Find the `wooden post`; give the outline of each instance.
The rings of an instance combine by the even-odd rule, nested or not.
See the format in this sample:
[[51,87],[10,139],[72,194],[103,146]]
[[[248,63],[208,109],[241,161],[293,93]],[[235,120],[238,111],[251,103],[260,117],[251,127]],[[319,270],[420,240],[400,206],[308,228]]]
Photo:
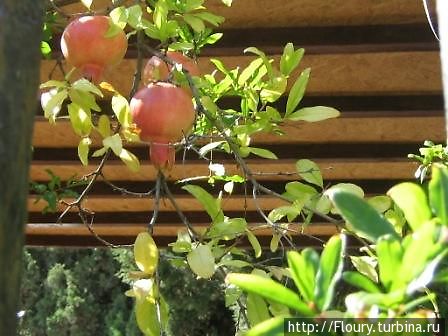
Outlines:
[[448,0],[439,0],[437,2],[438,22],[440,42],[442,70],[442,75],[444,91],[445,107],[445,123],[447,138],[447,146],[448,144]]
[[37,88],[39,83],[40,47],[44,0],[0,0],[0,7],[0,335],[16,335],[17,320],[24,235],[24,228],[27,216],[26,202],[28,191],[28,178],[31,153],[31,138],[35,111],[38,106]]

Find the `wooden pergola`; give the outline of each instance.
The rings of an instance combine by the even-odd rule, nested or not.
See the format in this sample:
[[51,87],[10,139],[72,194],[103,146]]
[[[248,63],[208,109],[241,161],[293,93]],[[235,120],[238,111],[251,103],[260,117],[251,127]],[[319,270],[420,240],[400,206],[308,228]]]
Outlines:
[[[247,65],[253,57],[242,54],[245,47],[256,46],[276,58],[280,55],[283,45],[290,42],[307,50],[300,68],[312,67],[311,78],[303,106],[326,105],[338,108],[342,117],[313,124],[289,123],[283,128],[287,135],[282,137],[268,134],[254,138],[254,146],[267,148],[278,154],[279,160],[262,160],[250,157],[248,161],[253,171],[262,173],[258,179],[281,193],[284,182],[297,177],[275,173],[293,171],[296,159],[308,158],[317,162],[322,170],[326,183],[351,182],[361,185],[368,195],[383,193],[393,184],[399,181],[412,179],[417,165],[406,158],[408,153],[415,153],[426,139],[442,143],[445,138],[441,76],[438,44],[429,27],[421,2],[405,0],[236,0],[230,9],[217,0],[208,0],[208,9],[227,18],[222,28],[225,36],[220,43],[205,50],[199,61],[204,74],[214,70],[209,58],[219,58],[230,68]],[[65,180],[76,174],[81,177],[95,169],[95,161],[84,168],[77,159],[78,136],[72,132],[69,121],[59,121],[55,126],[48,123],[39,111],[35,121],[34,140],[34,153],[30,176],[33,181],[48,181],[47,168]],[[100,181],[86,203],[96,214],[94,227],[97,234],[114,243],[131,243],[136,234],[144,229],[153,209],[152,199],[123,197]],[[35,195],[29,195],[29,223],[27,227],[27,245],[46,245],[83,246],[100,244],[74,214],[69,214],[63,224],[54,224],[58,214],[41,214],[44,203],[34,203]],[[134,190],[144,191],[154,184],[156,173],[147,159],[147,147],[137,146],[131,149],[142,161],[141,172],[132,174],[119,160],[112,160],[105,166],[104,175],[118,185]],[[159,244],[165,244],[174,240],[178,229],[183,227],[172,207],[162,201],[160,217],[154,232]],[[232,195],[223,199],[223,209],[231,215],[245,216],[251,224],[261,220],[250,196],[246,202],[242,188]],[[173,183],[173,192],[182,209],[197,227],[209,225],[209,221],[200,204]],[[207,164],[188,151],[184,163],[180,157],[169,178],[171,182],[191,176],[208,174]],[[126,59],[107,79],[122,93],[129,92],[135,64],[135,53],[131,49]],[[312,235],[326,237],[337,231],[335,227],[317,219],[305,231]],[[41,81],[47,80],[56,63],[55,59],[42,61]],[[282,204],[279,200],[267,196],[260,198],[260,205],[267,211]],[[227,157],[221,156],[227,171],[237,173],[239,168]],[[257,232],[261,238],[271,236],[271,229]],[[69,12],[81,11],[74,4],[63,8]],[[301,236],[302,243],[313,244],[311,239]],[[231,106],[236,102],[229,97],[227,104]],[[61,74],[56,71],[53,76],[61,79]]]

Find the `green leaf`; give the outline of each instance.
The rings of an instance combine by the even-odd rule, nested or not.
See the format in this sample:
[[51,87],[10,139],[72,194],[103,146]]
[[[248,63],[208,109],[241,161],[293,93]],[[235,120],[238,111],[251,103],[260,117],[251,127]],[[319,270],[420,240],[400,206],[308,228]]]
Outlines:
[[291,89],[287,100],[286,111],[285,117],[289,117],[289,116],[296,108],[302,99],[304,95],[309,78],[311,69],[307,67],[299,76],[294,84]]
[[[44,83],[40,84],[39,88],[42,89],[51,87],[60,88],[66,87],[67,83],[66,81],[48,80],[50,81],[48,81]],[[55,93],[58,91],[54,91]]]
[[284,334],[284,318],[287,316],[279,316],[272,318],[263,322],[252,328],[244,336],[278,336]]
[[248,81],[256,72],[263,64],[263,59],[259,58],[253,60],[241,73],[238,79],[238,83],[240,86],[244,86]]
[[99,97],[103,97],[103,95],[99,88],[98,88],[92,83],[86,79],[85,78],[81,78],[72,84],[72,89],[74,89],[80,91],[93,93],[99,96]]
[[388,194],[403,212],[405,217],[412,229],[414,231],[418,230],[426,221],[430,220],[432,216],[428,204],[426,195],[423,189],[415,183],[404,182],[394,186],[388,192]]
[[295,310],[300,314],[304,316],[313,316],[314,312],[305,304],[295,292],[268,278],[257,275],[251,274],[232,273],[227,275],[226,282],[239,286],[245,291],[259,295],[269,300],[280,303]]
[[262,252],[261,246],[257,238],[250,230],[246,229],[246,231],[247,237],[254,251],[256,259],[257,258],[259,258],[261,256]]
[[139,160],[134,154],[127,150],[123,148],[122,149],[119,155],[120,158],[132,172],[138,172],[140,169],[140,164]]
[[221,0],[222,3],[228,7],[230,7],[232,4],[233,0]]
[[264,299],[258,295],[251,293],[250,292],[247,296],[246,306],[247,304],[247,316],[252,327],[264,321],[269,319],[271,317],[266,303]]
[[[280,221],[283,217],[287,216],[288,218],[288,222],[292,222],[301,212],[302,208],[304,204],[303,203],[299,205],[301,206],[282,206],[274,209],[269,213],[268,217],[272,222],[276,222]],[[294,202],[297,203],[299,202]]]
[[381,291],[373,281],[367,277],[357,272],[354,272],[350,271],[348,272],[344,272],[343,275],[343,279],[352,286],[360,288],[368,292],[373,293],[380,293]]
[[40,47],[42,56],[49,57],[52,51],[50,45],[45,41],[41,41],[41,45]]
[[360,198],[364,198],[364,192],[362,188],[355,184],[349,183],[339,183],[337,184],[332,186],[326,190],[324,194],[328,195],[336,191],[341,191],[349,193],[354,195]]
[[[154,301],[144,300],[137,300],[136,302],[135,311],[137,324],[141,332],[146,336],[160,336],[160,324],[158,320],[156,303]],[[166,304],[161,304],[161,309],[164,305],[163,314],[161,314],[167,316],[167,309]]]
[[217,267],[225,266],[228,267],[242,268],[247,267],[253,268],[253,265],[250,263],[246,261],[240,260],[236,260],[230,259],[232,260],[223,260],[217,264]]
[[184,13],[183,18],[187,24],[188,23],[191,26],[194,31],[200,33],[205,30],[205,26],[203,20],[200,18],[194,15],[190,14],[185,14]]
[[115,155],[119,157],[123,149],[122,140],[119,134],[118,133],[103,139],[103,146],[106,148],[111,148]]
[[300,293],[306,302],[311,302],[314,300],[314,296],[315,270],[312,264],[308,264],[306,260],[303,255],[295,251],[288,251],[287,254],[288,265],[294,282]]
[[359,198],[359,197],[347,192],[339,190],[335,190],[328,194],[330,198],[343,217],[347,222],[347,226],[351,227],[356,233],[360,234],[375,243],[382,235],[390,234],[394,237],[398,237],[391,223],[389,222],[364,200]]
[[128,101],[123,96],[119,95],[114,95],[111,102],[112,106],[112,109],[118,120],[123,127],[129,127],[131,122],[133,122],[131,120],[130,107]]
[[270,242],[270,249],[273,253],[277,251],[280,240],[280,235],[274,233]]
[[318,186],[323,187],[323,181],[320,169],[317,164],[310,160],[306,159],[303,159],[296,162],[296,169],[299,175],[306,181],[310,183],[314,184]]
[[432,178],[429,184],[429,195],[431,207],[433,211],[441,221],[443,225],[448,226],[448,168],[441,165],[434,165],[432,171]]
[[84,138],[82,138],[78,146],[78,156],[81,162],[84,166],[88,165],[88,159],[89,147],[92,142],[90,138],[86,137]]
[[110,121],[108,117],[109,116],[102,114],[104,115],[101,115],[98,121],[98,126],[97,128],[99,132],[103,138],[109,137],[111,132],[110,127]]
[[194,16],[215,26],[219,26],[220,24],[224,22],[224,17],[213,14],[209,12],[204,12],[206,11],[203,12],[195,13]]
[[114,23],[122,29],[124,29],[127,23],[128,17],[128,13],[127,9],[123,6],[121,6],[114,8],[109,14],[109,15]]
[[80,106],[73,102],[67,106],[72,127],[76,134],[82,137],[88,136],[91,132],[93,126],[91,121],[90,112],[85,110]]
[[267,73],[269,77],[272,81],[273,77],[274,79],[272,67],[271,63],[264,52],[255,47],[249,47],[244,50],[244,53],[252,53],[259,56],[262,59],[267,71]]
[[306,202],[312,197],[317,194],[317,191],[312,186],[299,182],[293,181],[295,182],[290,182],[286,184],[285,189],[286,191],[285,196],[292,202],[297,201],[302,202]]
[[340,117],[340,112],[334,108],[323,106],[315,106],[313,107],[308,107],[300,109],[295,112],[290,114],[288,117],[289,120],[298,121],[316,122],[332,118]]
[[318,270],[316,275],[315,298],[315,302],[320,311],[324,311],[328,309],[333,299],[335,285],[341,276],[343,267],[343,257],[345,241],[345,235],[338,235],[330,238],[323,251],[321,256]]
[[134,5],[128,8],[127,9],[127,22],[132,28],[137,29],[141,28],[142,24],[142,16],[143,14],[140,5]]
[[158,264],[159,252],[154,240],[151,235],[147,232],[140,232],[136,238],[134,245],[134,254],[135,262],[140,271],[144,272],[150,275],[154,274]]
[[248,147],[249,151],[254,154],[260,157],[262,157],[268,159],[278,159],[278,157],[272,152],[268,150],[260,148]]
[[61,109],[62,104],[67,97],[68,97],[68,93],[66,89],[58,91],[57,89],[52,89],[51,91],[45,92],[41,95],[41,104],[44,111],[44,115],[50,122],[54,123],[56,118],[59,113]]
[[227,219],[222,222],[214,222],[207,233],[207,237],[212,239],[216,239],[231,240],[244,233],[247,227],[247,221],[243,218],[230,218],[232,219]]
[[369,256],[350,256],[350,259],[353,265],[356,269],[357,271],[370,279],[376,283],[378,283],[378,275],[376,271],[377,259],[377,258]]
[[195,197],[202,205],[214,223],[224,222],[224,215],[221,208],[219,201],[214,198],[214,197],[201,187],[193,185],[186,185],[181,188],[187,191]]
[[264,101],[272,103],[276,101],[283,95],[287,88],[287,78],[284,76],[276,76],[269,81],[265,87],[261,90],[260,95],[260,96],[263,102]]
[[120,25],[115,24],[112,20],[110,20],[108,29],[104,35],[105,38],[112,38],[123,32],[123,31]]
[[200,277],[208,279],[212,277],[215,272],[215,261],[211,250],[208,245],[199,245],[194,249],[188,253],[187,258],[188,263],[191,269],[194,273]]
[[373,207],[380,213],[384,213],[391,208],[392,204],[392,201],[390,197],[383,195],[378,195],[380,196],[375,196],[370,198],[367,200],[369,204]]
[[83,109],[86,111],[94,110],[95,111],[101,111],[101,109],[97,103],[96,104],[95,96],[91,93],[87,91],[79,90],[77,90],[72,87],[69,91],[69,96],[72,102],[77,104],[78,105]]
[[288,43],[284,48],[283,54],[280,60],[280,69],[282,74],[286,76],[289,76],[299,64],[304,54],[304,50],[303,48],[297,49],[299,50],[294,50],[294,46],[292,43]]

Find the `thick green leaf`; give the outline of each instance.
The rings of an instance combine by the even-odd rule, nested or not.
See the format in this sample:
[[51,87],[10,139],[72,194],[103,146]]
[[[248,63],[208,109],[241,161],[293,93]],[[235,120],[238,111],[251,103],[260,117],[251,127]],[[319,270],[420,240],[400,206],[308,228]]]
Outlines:
[[247,237],[254,251],[256,259],[257,258],[259,258],[261,256],[262,252],[261,246],[257,238],[250,230],[246,229],[246,231]]
[[289,116],[296,108],[302,99],[304,95],[309,78],[311,69],[307,67],[299,76],[294,84],[291,89],[287,100],[286,111],[285,117],[289,117]]
[[295,251],[289,251],[287,254],[288,265],[293,279],[297,288],[302,296],[306,302],[312,302],[314,299],[314,293],[315,273],[314,266],[307,264],[307,260],[299,253]]
[[188,263],[192,271],[197,275],[203,278],[207,279],[212,277],[215,272],[215,260],[211,250],[208,245],[199,245],[194,249],[188,253],[187,258]]
[[278,316],[273,318],[272,318],[263,322],[259,324],[255,327],[250,329],[244,336],[280,336],[284,335],[284,318],[288,316]]
[[186,185],[181,188],[187,191],[195,197],[202,205],[214,223],[224,222],[224,215],[221,209],[220,203],[214,197],[201,187],[193,185]]
[[278,159],[278,157],[272,152],[266,149],[250,147],[248,147],[249,151],[254,154],[260,157],[268,159]]
[[387,235],[380,238],[377,242],[376,249],[378,261],[379,271],[379,277],[384,287],[389,290],[391,288],[392,284],[397,277],[397,270],[399,269],[403,256],[403,250],[399,240],[393,236]]
[[265,300],[257,294],[249,293],[247,296],[246,306],[247,304],[247,316],[252,327],[266,320],[267,320],[271,317]]
[[360,288],[368,292],[373,293],[380,293],[381,291],[373,281],[367,277],[361,274],[361,273],[349,271],[350,272],[344,272],[343,275],[343,279],[348,283],[353,286]]
[[306,181],[310,183],[314,184],[318,186],[323,187],[323,181],[320,169],[317,164],[310,160],[306,159],[301,159],[303,160],[298,160],[296,163],[296,169],[298,174]]
[[336,191],[342,191],[358,196],[359,198],[363,198],[364,196],[364,192],[362,188],[355,184],[349,183],[339,183],[332,186],[325,191],[325,194],[328,195]]
[[370,198],[367,200],[369,204],[373,207],[380,213],[384,213],[391,208],[392,204],[392,201],[390,197],[383,195],[379,195]]
[[288,307],[297,311],[302,316],[313,316],[314,312],[305,304],[295,292],[268,278],[257,275],[251,274],[232,273],[226,276],[226,282],[239,286],[245,291],[259,295],[269,300],[280,303]]
[[309,107],[300,109],[296,112],[292,113],[287,118],[294,121],[299,121],[316,122],[332,118],[340,117],[340,112],[334,108],[323,106],[315,106],[313,107]]
[[442,260],[447,254],[448,250],[446,249],[430,261],[427,261],[425,266],[421,273],[410,282],[406,291],[408,295],[418,290],[421,290],[427,287],[429,283],[430,283],[434,280],[436,272],[436,268],[438,267]]
[[347,225],[353,229],[357,233],[365,237],[374,243],[382,236],[388,234],[398,238],[398,236],[390,222],[389,222],[364,200],[350,193],[343,191],[337,190],[329,193],[330,198],[342,216],[347,221]]
[[137,237],[134,244],[134,256],[137,267],[143,272],[152,275],[157,267],[158,263],[159,256],[159,252],[154,240],[148,232],[140,232]]
[[84,166],[88,165],[88,160],[89,148],[92,142],[90,138],[86,137],[84,138],[82,138],[78,146],[78,156],[81,162]]
[[319,268],[316,275],[316,282],[314,294],[315,298],[315,302],[320,311],[324,311],[328,309],[333,299],[335,285],[341,276],[343,267],[343,256],[345,245],[345,235],[338,235],[330,238],[330,239],[325,246],[320,259]]
[[448,226],[448,168],[441,165],[434,165],[432,172],[432,178],[429,184],[429,195],[431,207],[436,216],[439,218],[443,225]]
[[119,156],[120,158],[132,172],[138,172],[140,169],[140,164],[139,160],[134,154],[127,150],[123,148],[121,151]]
[[419,185],[412,183],[406,182],[393,186],[388,192],[388,194],[403,212],[406,219],[413,230],[414,231],[418,230],[425,222],[431,219],[431,212],[429,208],[426,195],[423,189]]
[[80,91],[93,93],[99,96],[99,97],[103,97],[103,95],[101,91],[92,83],[86,79],[85,78],[81,78],[72,84],[72,88],[73,88]]

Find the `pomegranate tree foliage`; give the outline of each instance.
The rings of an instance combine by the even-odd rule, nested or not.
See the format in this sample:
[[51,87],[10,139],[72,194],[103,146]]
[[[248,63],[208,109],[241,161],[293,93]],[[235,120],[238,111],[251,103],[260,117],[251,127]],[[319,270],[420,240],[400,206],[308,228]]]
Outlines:
[[[163,171],[159,173],[154,189],[138,196],[154,197],[155,210],[146,232],[139,234],[134,246],[134,256],[138,271],[132,273],[135,282],[126,294],[135,298],[137,324],[146,335],[158,335],[166,324],[168,308],[159,291],[157,267],[158,249],[151,235],[153,226],[157,223],[157,211],[160,198],[165,195],[173,205],[186,227],[169,246],[178,257],[171,261],[180,267],[189,267],[198,277],[226,279],[226,302],[228,306],[239,305],[242,324],[252,328],[248,335],[265,335],[277,329],[284,316],[430,316],[431,310],[425,303],[430,302],[436,307],[436,296],[429,286],[433,281],[447,281],[447,270],[439,267],[447,252],[446,242],[448,219],[448,172],[445,166],[435,166],[429,188],[429,199],[422,187],[412,184],[401,184],[391,189],[389,194],[366,198],[362,189],[352,183],[341,183],[325,188],[320,168],[310,160],[302,158],[296,162],[297,181],[286,183],[284,193],[278,194],[259,183],[244,159],[252,155],[270,160],[277,159],[276,153],[252,145],[254,135],[266,133],[284,134],[281,126],[287,121],[315,122],[339,116],[339,111],[327,106],[301,107],[301,103],[312,70],[306,69],[296,74],[305,51],[288,42],[279,59],[273,59],[255,47],[246,48],[245,53],[254,57],[248,66],[229,69],[220,59],[211,59],[216,71],[195,78],[165,55],[166,50],[176,50],[196,58],[204,46],[218,42],[222,35],[210,29],[223,22],[223,18],[207,11],[205,0],[150,0],[143,4],[123,6],[120,1],[114,1],[108,13],[112,20],[106,38],[124,29],[129,39],[135,37],[138,58],[132,92],[117,92],[112,83],[102,82],[96,84],[85,78],[78,78],[73,70],[68,71],[63,81],[50,80],[42,85],[41,103],[46,117],[51,124],[68,117],[75,133],[79,136],[78,155],[82,164],[87,165],[90,157],[102,157],[99,167],[88,176],[86,189],[62,213],[61,218],[73,207],[77,208],[84,223],[88,225],[87,212],[83,207],[83,201],[94,183],[102,174],[102,168],[110,155],[117,155],[133,173],[141,169],[138,158],[127,148],[139,140],[139,131],[132,119],[129,102],[139,86],[143,58],[155,55],[163,59],[171,68],[170,80],[189,85],[197,114],[192,132],[172,146],[195,150],[208,166],[211,173],[206,178],[212,186],[223,186],[216,196],[199,186],[189,183],[201,177],[192,176],[181,181],[183,188],[199,201],[210,218],[210,226],[202,232],[196,230],[179,208],[166,183]],[[281,198],[286,203],[267,214],[258,208],[264,226],[272,229],[271,252],[287,246],[293,251],[287,253],[287,268],[257,262],[263,253],[255,233],[260,227],[249,226],[245,218],[233,218],[226,215],[220,205],[224,194],[231,194],[236,183],[243,183],[252,188],[252,196],[256,205],[258,194],[262,193]],[[338,226],[341,232],[326,243],[321,255],[309,247],[298,252],[291,235],[294,231],[293,223],[300,223],[304,229],[316,215]],[[242,172],[237,175],[228,175],[224,165],[212,157],[215,150],[233,155]],[[334,305],[335,289],[341,279],[356,288],[345,300],[346,309]],[[352,235],[363,244],[361,255],[349,256],[345,246],[346,235]],[[233,108],[222,108],[220,103],[225,96],[237,97],[240,103]],[[235,244],[246,237],[254,252],[240,248]],[[93,136],[101,138],[102,147],[95,151],[91,150]],[[102,109],[98,103],[100,99],[110,101],[111,111]],[[283,96],[287,96],[285,109],[279,109],[277,101]],[[283,286],[289,279],[293,280],[296,290]],[[353,271],[344,271],[347,267],[346,258],[351,260]],[[150,40],[161,48],[153,49],[146,44]],[[89,9],[93,1],[81,1]],[[121,188],[124,194],[139,194]],[[230,7],[232,1],[221,1]]]

